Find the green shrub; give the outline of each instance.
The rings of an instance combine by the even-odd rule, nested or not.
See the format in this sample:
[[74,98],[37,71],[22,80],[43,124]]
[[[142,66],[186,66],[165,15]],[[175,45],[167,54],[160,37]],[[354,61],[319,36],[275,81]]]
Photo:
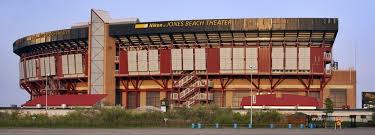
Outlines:
[[[165,113],[157,112],[138,112],[126,110],[120,107],[91,109],[77,109],[63,116],[49,116],[42,114],[35,115],[27,114],[21,114],[17,111],[6,113],[0,112],[0,127],[42,127],[65,128],[118,128],[141,127],[189,127],[192,123],[213,124],[218,123],[221,125],[230,125],[234,123],[245,125],[249,124],[250,117],[250,113],[243,115],[239,113],[234,113],[231,109],[225,108],[219,108],[214,105],[210,105],[206,106],[197,106],[193,108],[188,108],[184,107],[180,108],[176,108]],[[287,120],[285,116],[275,111],[254,111],[253,116],[253,123],[259,127],[265,126],[271,124],[285,124]],[[164,118],[168,118],[168,122],[164,122]]]
[[229,109],[219,109],[215,111],[212,116],[213,118],[212,123],[228,124],[231,124],[233,121],[233,117],[232,113],[234,113]]
[[271,111],[261,112],[258,111],[257,113],[256,111],[253,117],[253,122],[256,125],[261,125],[265,126],[271,124],[281,124],[281,123],[284,118],[285,117],[281,114],[275,111]]

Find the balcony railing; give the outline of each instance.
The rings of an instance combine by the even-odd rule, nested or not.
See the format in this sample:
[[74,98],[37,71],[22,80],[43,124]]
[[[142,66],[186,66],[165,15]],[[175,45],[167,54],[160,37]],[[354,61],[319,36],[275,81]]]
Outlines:
[[192,80],[193,80],[194,76],[193,74],[196,72],[194,71],[192,72],[181,79],[174,84],[175,87],[183,87],[184,86]]
[[324,53],[324,60],[327,61],[332,61],[332,57],[331,53]]
[[[208,93],[208,97],[206,96],[207,94],[205,93],[200,93],[196,94],[188,99],[188,101],[193,100],[199,100],[203,101],[207,99],[209,100],[213,100],[213,93]],[[178,93],[173,93],[171,94],[172,100],[178,100]],[[196,96],[198,97],[195,97]]]

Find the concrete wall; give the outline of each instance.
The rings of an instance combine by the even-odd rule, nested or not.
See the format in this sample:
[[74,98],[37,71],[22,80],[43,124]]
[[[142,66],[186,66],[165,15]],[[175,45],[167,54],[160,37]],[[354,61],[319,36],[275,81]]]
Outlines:
[[352,70],[342,70],[340,71],[334,71],[333,74],[331,81],[328,84],[325,90],[324,91],[323,97],[326,98],[330,96],[329,91],[329,90],[333,88],[346,89],[347,100],[347,104],[351,107],[349,108],[356,108],[356,71]]

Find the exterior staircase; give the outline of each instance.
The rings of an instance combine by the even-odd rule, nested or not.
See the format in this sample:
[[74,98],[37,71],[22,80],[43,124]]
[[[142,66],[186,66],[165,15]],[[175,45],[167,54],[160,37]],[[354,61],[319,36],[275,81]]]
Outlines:
[[181,78],[180,80],[174,83],[174,87],[182,87],[189,83],[190,82],[194,79],[195,75],[196,72],[194,71],[190,73]]
[[206,99],[207,98],[209,99],[207,100],[213,100],[213,95],[212,93],[208,93],[208,96],[208,97],[206,97],[207,94],[205,93],[199,93],[199,92],[195,94],[189,98],[190,99],[185,102],[182,104],[188,107],[190,107],[195,104],[199,102],[200,101],[205,101]]
[[188,74],[187,74],[179,80],[174,83],[173,86],[176,89],[180,89],[181,91],[177,93],[176,92],[171,94],[172,100],[179,101],[183,101],[185,106],[190,107],[195,104],[199,103],[200,101],[213,100],[213,94],[209,92],[200,92],[200,89],[208,87],[208,88],[212,88],[214,86],[213,85],[212,81],[207,81],[206,79],[202,79],[197,76],[195,71],[192,72]]

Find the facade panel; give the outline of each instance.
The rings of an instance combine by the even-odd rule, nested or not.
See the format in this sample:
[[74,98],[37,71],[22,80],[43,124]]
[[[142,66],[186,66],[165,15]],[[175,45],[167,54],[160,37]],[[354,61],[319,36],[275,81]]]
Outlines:
[[68,55],[63,55],[61,56],[62,58],[62,71],[63,75],[65,75],[69,74],[69,70],[68,59]]
[[82,58],[82,54],[75,54],[75,64],[76,68],[75,66],[76,70],[76,73],[79,74],[83,74],[83,65]]
[[28,61],[24,60],[22,62],[23,66],[22,64],[23,68],[23,79],[27,79],[28,78],[27,75],[28,77],[27,66],[27,62]]
[[204,48],[196,48],[195,51],[195,70],[206,70],[206,53]]
[[26,78],[30,78],[28,79],[32,78],[32,74],[33,70],[32,72],[32,66],[31,59],[29,59],[28,61],[27,59],[27,64],[28,68],[27,66],[28,77]]
[[220,48],[220,69],[221,71],[219,72],[229,72],[227,71],[231,72],[232,70],[232,48]]
[[24,60],[22,62],[23,66],[22,64],[23,68],[23,79],[27,79],[27,66],[26,68],[27,64],[26,62],[28,61]]
[[39,58],[36,58],[34,59],[35,63],[35,68],[36,72],[35,76],[36,78],[40,78],[41,77],[40,64]]
[[128,55],[127,51],[126,51],[122,49],[120,49],[119,56],[119,74],[127,74],[129,73],[128,68]]
[[32,64],[32,76],[33,78],[37,77],[36,74],[37,73],[36,68],[36,60],[34,59],[31,60]]
[[137,69],[137,51],[128,51],[128,66],[129,72],[135,72],[139,71]]
[[49,57],[50,71],[50,75],[56,75],[56,65],[55,58],[56,57],[53,56]]
[[[20,61],[19,66],[21,72],[20,73],[20,79],[26,79],[25,78],[25,72],[26,74],[25,70],[24,61]],[[21,77],[22,77],[23,78],[21,78]]]
[[30,74],[29,78],[33,78],[34,77],[33,74],[34,70],[33,72],[33,59],[30,59],[29,62],[29,68]]
[[193,49],[182,49],[183,51],[183,70],[194,70],[194,65],[193,61],[194,63],[193,57],[194,59]]
[[30,66],[29,64],[30,72],[30,78],[34,78],[34,70],[35,72],[34,68],[34,64],[33,66],[34,62],[33,64],[34,59],[30,59]]
[[268,47],[260,47],[259,49],[259,53],[258,55],[259,59],[258,63],[259,65],[259,69],[258,71],[262,73],[266,73],[270,72],[270,60],[271,62],[270,53],[270,48]]
[[143,72],[148,71],[147,55],[147,50],[139,50],[138,52],[137,50],[138,59],[137,64],[138,62],[138,70],[139,72]]
[[181,56],[182,54],[181,49],[171,49],[172,59],[172,70],[182,70],[182,56]]
[[150,72],[155,72],[159,71],[159,57],[158,50],[149,50],[148,53],[149,53],[148,57],[149,69]]
[[273,47],[272,50],[272,70],[284,70],[284,48],[282,47]]
[[310,47],[310,52],[311,50],[310,56],[310,60],[311,72],[318,73],[323,73],[324,66],[323,63],[323,49],[318,47]]
[[19,62],[19,79],[23,79],[22,72],[23,72],[22,69],[22,62]]
[[27,72],[26,77],[27,78],[31,77],[30,76],[29,62],[29,60],[24,61],[26,62],[26,74]]
[[299,54],[298,67],[299,65],[298,69],[301,70],[310,70],[310,48],[306,47],[299,47],[299,51],[298,56]]
[[19,77],[20,79],[24,79],[23,70],[24,70],[23,67],[23,61],[22,61],[20,62],[19,63]]
[[286,61],[285,65],[285,69],[288,70],[297,70],[297,48],[295,47],[287,47],[285,51],[286,51],[285,54],[285,58],[286,56],[285,61]]
[[233,70],[237,70],[244,71],[245,67],[244,68],[245,64],[243,63],[245,63],[244,59],[245,57],[244,52],[244,48],[233,48]]
[[206,48],[207,54],[207,72],[210,73],[219,73],[220,71],[220,49],[218,48]]
[[22,75],[23,79],[27,79],[27,71],[26,64],[26,60],[23,60],[22,63],[21,67],[22,65],[22,71],[23,71]]
[[45,60],[46,58],[45,57],[41,57],[40,60],[40,66],[41,76],[46,76],[46,71],[45,64]]
[[33,71],[34,73],[33,66],[33,61],[32,63],[33,59],[30,59],[29,62],[29,70],[30,74],[29,78],[33,78]]
[[255,65],[255,68],[252,68],[254,73],[255,72],[256,72],[258,68],[258,49],[256,48],[246,48],[246,55],[245,64],[246,62],[245,66],[246,70],[250,70],[250,67],[254,67]]
[[30,78],[30,72],[31,74],[30,65],[30,61],[28,60],[26,60],[26,69],[27,75],[26,73],[26,78]]
[[161,50],[160,51],[160,73],[171,73],[171,67],[172,63],[171,58],[171,50],[169,49],[163,49]]
[[30,59],[29,61],[28,59],[29,68],[28,66],[29,77],[27,78],[32,78],[33,76],[33,72],[32,63],[32,59]]
[[46,57],[45,56],[44,61],[45,65],[44,63],[45,69],[45,74],[46,72],[45,76],[50,75],[51,75],[50,72],[50,61],[48,57]]
[[69,67],[68,71],[69,69],[69,74],[72,74],[70,75],[75,74],[76,74],[76,67],[75,62],[76,64],[75,59],[75,54],[69,54],[68,57],[68,69]]

